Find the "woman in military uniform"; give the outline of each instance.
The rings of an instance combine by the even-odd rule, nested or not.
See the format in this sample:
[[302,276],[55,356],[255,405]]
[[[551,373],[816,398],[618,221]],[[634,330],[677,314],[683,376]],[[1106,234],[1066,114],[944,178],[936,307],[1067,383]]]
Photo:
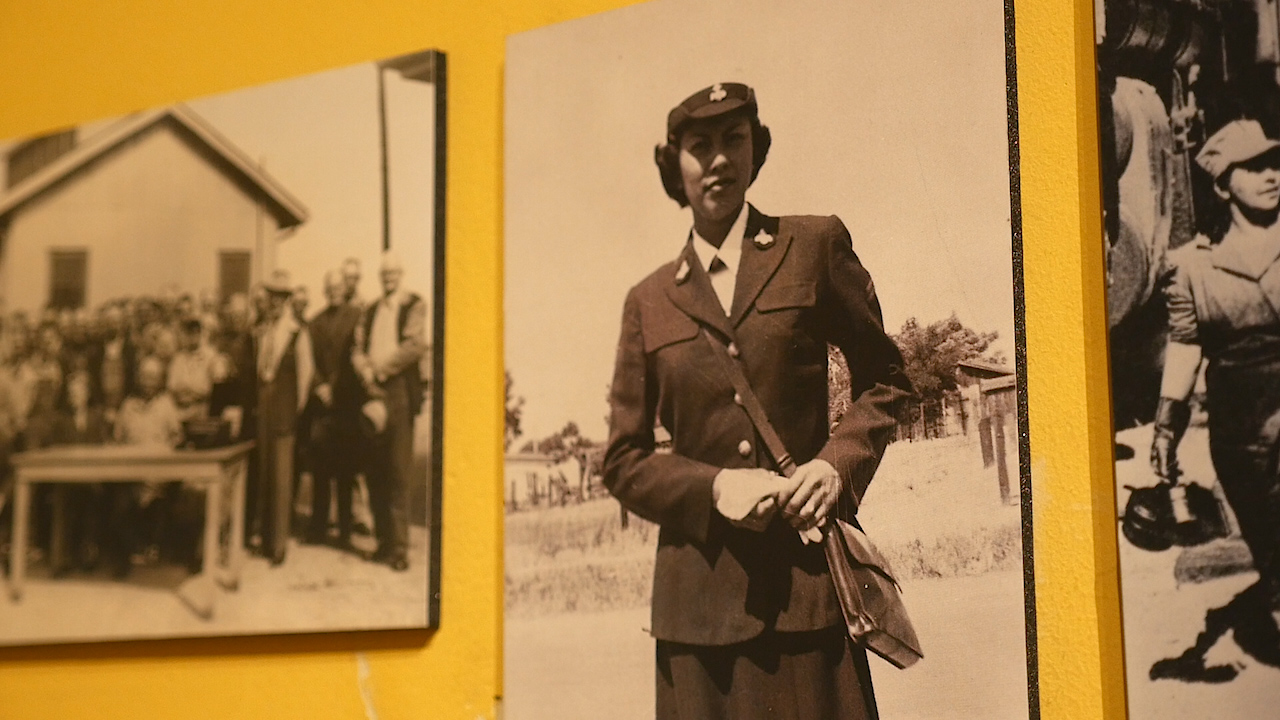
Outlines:
[[[793,718],[797,720],[877,717],[865,652],[849,640],[820,543],[804,544],[800,533],[824,524],[838,498],[852,508],[862,498],[894,429],[896,404],[911,391],[898,349],[884,331],[874,284],[854,253],[849,233],[837,217],[767,216],[744,201],[767,156],[771,135],[759,119],[755,92],[744,84],[722,83],[700,90],[669,112],[665,143],[656,148],[656,160],[667,195],[692,212],[692,228],[679,255],[641,281],[627,296],[610,396],[611,427],[604,472],[605,483],[626,508],[661,525],[652,599],[652,632],[657,641],[656,708],[658,718]],[[783,478],[759,439],[723,364],[726,357],[740,366],[776,432],[799,467],[791,478]],[[852,406],[832,429],[827,422],[827,344],[843,350],[852,378]],[[655,453],[654,429],[659,424],[671,434],[672,452]]]
[[1214,178],[1216,192],[1228,205],[1229,225],[1216,244],[1204,237],[1169,254],[1174,270],[1166,292],[1170,329],[1151,456],[1152,466],[1161,478],[1173,483],[1179,475],[1176,448],[1189,422],[1188,398],[1195,384],[1201,362],[1207,358],[1206,384],[1210,453],[1217,478],[1232,509],[1261,579],[1257,587],[1271,607],[1280,610],[1280,478],[1277,474],[1277,441],[1280,437],[1280,221],[1280,142],[1266,137],[1258,121],[1236,120],[1225,125],[1207,141],[1195,161]]

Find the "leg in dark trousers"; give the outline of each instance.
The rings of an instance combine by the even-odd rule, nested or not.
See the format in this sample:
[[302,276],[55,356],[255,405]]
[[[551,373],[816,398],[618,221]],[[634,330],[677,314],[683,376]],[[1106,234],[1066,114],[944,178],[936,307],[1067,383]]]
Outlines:
[[384,431],[373,441],[368,478],[371,508],[374,518],[378,549],[375,558],[386,562],[397,570],[407,569],[408,540],[408,491],[413,459],[413,416],[410,411],[404,381],[398,377],[390,380],[386,386],[387,425]]
[[268,433],[261,433],[260,489],[259,493],[261,514],[263,554],[276,566],[284,562],[290,530],[293,468],[294,439],[293,435],[273,437]]
[[336,490],[337,506],[337,524],[340,544],[345,547],[350,543],[352,520],[352,496],[354,489],[354,479],[357,463],[356,458],[360,440],[358,432],[353,423],[342,418],[324,417],[323,422],[324,434],[312,441],[313,479],[312,511],[308,533],[308,541],[316,543],[327,542],[329,530],[330,507]]

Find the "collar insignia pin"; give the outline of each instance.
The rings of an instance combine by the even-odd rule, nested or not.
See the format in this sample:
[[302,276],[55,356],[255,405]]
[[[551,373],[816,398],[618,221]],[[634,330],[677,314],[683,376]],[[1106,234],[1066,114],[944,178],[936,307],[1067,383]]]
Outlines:
[[718,102],[725,99],[727,96],[727,92],[720,83],[716,83],[713,87],[709,96],[709,100],[712,102]]
[[773,245],[775,240],[773,236],[762,230],[755,236],[754,241],[755,245],[760,249],[767,249]]
[[687,260],[683,260],[677,270],[675,277],[675,282],[679,284],[683,283],[688,277],[690,270]]

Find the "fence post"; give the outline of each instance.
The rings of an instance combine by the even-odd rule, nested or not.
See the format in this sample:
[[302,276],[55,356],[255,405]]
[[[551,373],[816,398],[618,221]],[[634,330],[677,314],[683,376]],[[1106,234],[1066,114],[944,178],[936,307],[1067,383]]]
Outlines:
[[1002,504],[1011,504],[1011,489],[1009,483],[1009,478],[1006,455],[1006,443],[1004,429],[1005,414],[1001,413],[991,417],[991,425],[994,437],[996,467]]

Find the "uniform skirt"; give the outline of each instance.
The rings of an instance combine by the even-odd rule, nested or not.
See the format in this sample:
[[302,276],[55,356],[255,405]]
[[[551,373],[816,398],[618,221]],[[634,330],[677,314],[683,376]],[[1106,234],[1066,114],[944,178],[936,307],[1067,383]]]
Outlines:
[[656,652],[656,720],[874,720],[878,717],[865,650],[851,642],[840,626],[817,631],[796,633],[767,632],[751,640],[730,646],[696,646],[658,640]]

